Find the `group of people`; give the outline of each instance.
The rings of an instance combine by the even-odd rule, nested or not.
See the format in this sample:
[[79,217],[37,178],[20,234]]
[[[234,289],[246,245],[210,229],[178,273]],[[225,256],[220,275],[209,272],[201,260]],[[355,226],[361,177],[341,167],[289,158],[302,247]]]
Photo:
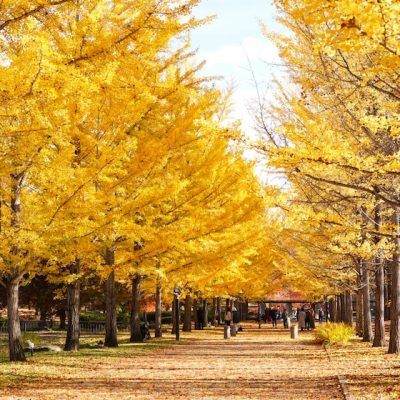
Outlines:
[[271,308],[266,307],[265,312],[262,316],[262,318],[265,323],[270,322],[272,322],[272,327],[276,328],[277,326],[277,321],[282,318],[284,328],[289,328],[290,326],[290,317],[289,312],[284,307],[281,313],[280,307],[276,308],[274,306]]
[[[276,309],[274,306],[271,308],[265,307],[265,312],[262,316],[262,318],[265,323],[270,322],[272,323],[272,327],[276,328],[278,319],[282,319],[284,328],[290,328],[290,313],[284,307],[282,312],[279,305]],[[306,330],[310,330],[315,328],[315,321],[316,317],[314,309],[311,307],[306,307],[304,304],[302,307],[297,309],[296,318],[298,322],[298,326],[301,331]],[[318,312],[318,319],[320,324],[324,321],[324,313],[322,308],[319,308],[317,314]]]
[[[307,308],[303,307],[297,309],[296,317],[298,322],[298,326],[301,331],[306,330],[311,330],[315,328],[315,312],[313,308]],[[323,321],[324,317],[324,313],[321,307],[318,311],[318,318],[320,325]]]

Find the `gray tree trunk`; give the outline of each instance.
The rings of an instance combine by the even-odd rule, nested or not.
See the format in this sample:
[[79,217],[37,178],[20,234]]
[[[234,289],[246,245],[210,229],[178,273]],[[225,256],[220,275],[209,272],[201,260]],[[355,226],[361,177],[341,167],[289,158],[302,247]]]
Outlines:
[[368,342],[372,341],[373,338],[372,333],[371,315],[370,300],[370,289],[368,268],[368,264],[366,260],[361,260],[361,266],[362,290],[361,288],[363,301],[362,304],[363,326],[363,341]]
[[[80,309],[80,293],[81,283],[79,278],[67,285],[67,312],[68,316],[67,333],[64,349],[66,351],[79,351],[80,327],[79,323]],[[79,274],[80,270],[80,260],[76,260],[75,263],[70,266],[70,274]]]
[[[106,299],[106,313],[105,336],[105,340],[104,344],[108,347],[118,347],[117,328],[116,296],[115,287],[115,274],[113,269],[106,281],[105,285]],[[108,249],[107,248],[105,256],[105,261],[107,265],[112,266],[114,265],[114,250]]]
[[385,309],[384,302],[384,276],[383,261],[380,256],[375,259],[378,264],[375,271],[375,284],[376,288],[375,297],[376,302],[375,317],[375,330],[374,334],[373,347],[385,347],[385,332],[384,313]]
[[63,308],[58,311],[58,315],[60,319],[60,330],[65,330],[66,328],[66,312],[64,308]]
[[356,332],[357,336],[362,337],[363,337],[363,309],[362,305],[363,303],[361,285],[361,278],[360,261],[357,266],[358,267],[357,282],[356,303]]
[[335,302],[334,298],[330,298],[329,301],[329,306],[330,322],[335,322]]
[[345,294],[343,292],[340,296],[341,308],[341,322],[343,322],[347,323],[347,317],[346,313],[347,307]]
[[[384,271],[384,261],[380,251],[378,249],[378,253],[375,258],[375,299],[376,303],[375,316],[375,327],[374,332],[373,347],[385,347],[385,322],[384,324],[385,303]],[[374,224],[375,232],[379,232],[381,227],[381,208],[379,204],[375,207]],[[379,234],[374,235],[374,243],[379,245],[380,239]]]
[[158,274],[157,277],[156,291],[155,308],[155,337],[162,337],[162,285],[161,278]]
[[204,299],[203,302],[203,328],[207,327],[208,325],[208,303],[207,299]]
[[182,331],[187,332],[191,332],[192,328],[192,309],[191,311],[192,305],[192,300],[190,295],[186,295],[185,302],[184,318]]
[[392,275],[391,286],[391,314],[390,335],[388,353],[392,354],[396,354],[400,352],[400,255],[399,257],[400,249],[399,227],[400,223],[399,218],[399,212],[398,208],[395,208],[393,214],[393,223],[396,228],[396,236],[394,240],[395,246],[393,255],[391,275]]
[[336,322],[342,322],[341,320],[342,318],[342,314],[341,309],[342,311],[341,299],[340,295],[337,295],[336,298]]
[[385,304],[384,317],[385,321],[390,321],[390,305],[389,307],[390,301],[390,291],[389,284],[390,276],[391,276],[388,272],[388,271],[391,267],[390,263],[384,262],[384,296]]
[[[363,297],[363,341],[368,342],[372,341],[373,337],[372,332],[371,313],[370,300],[370,284],[368,266],[368,262],[362,258],[360,262],[361,276],[361,282]],[[368,216],[367,211],[363,206],[362,211],[362,237],[364,242],[366,239],[366,230],[368,223]]]
[[353,311],[352,298],[353,300],[352,294],[350,290],[346,290],[345,295],[345,303],[346,307],[345,312],[346,318],[345,322],[350,326],[354,325],[353,324]]
[[[176,307],[174,299],[171,304],[172,304],[172,309],[171,307],[172,313],[172,328],[171,332],[172,334],[176,334],[176,330],[179,324],[179,321],[177,321],[176,314]],[[179,308],[179,303],[178,306]]]
[[8,325],[9,347],[9,357],[10,361],[25,361],[26,359],[23,348],[21,331],[20,327],[20,323],[18,311],[19,295],[19,280],[12,280],[7,283],[7,311]]
[[391,282],[392,276],[391,278],[392,264],[390,260],[389,262],[385,262],[384,266],[385,272],[385,320],[386,320],[390,321],[391,317],[390,314],[391,294]]
[[131,325],[130,342],[132,343],[143,342],[143,338],[141,333],[140,324],[141,326],[140,313],[141,283],[142,276],[137,272],[132,280],[132,302],[131,321]]
[[200,326],[199,324],[197,311],[198,305],[198,299],[196,298],[194,298],[193,303],[193,316],[195,328],[195,330],[199,330]]
[[221,302],[221,297],[217,297],[217,319],[218,325],[221,325],[222,323],[222,319]]
[[[9,351],[9,355],[10,361],[25,361],[25,355],[23,350],[22,339],[18,309],[19,305],[19,286],[23,274],[15,268],[14,274],[11,270],[11,274],[6,281],[7,301],[8,327]],[[20,228],[21,206],[21,191],[24,184],[25,176],[25,172],[20,173],[10,174],[12,180],[11,197],[11,226],[17,230]],[[17,246],[10,248],[10,253],[14,254],[18,254],[20,250]]]
[[245,303],[244,314],[244,318],[242,319],[247,320],[248,320],[248,303],[247,299]]
[[211,322],[212,326],[216,326],[217,324],[217,298],[215,297],[213,297],[212,312],[212,320]]

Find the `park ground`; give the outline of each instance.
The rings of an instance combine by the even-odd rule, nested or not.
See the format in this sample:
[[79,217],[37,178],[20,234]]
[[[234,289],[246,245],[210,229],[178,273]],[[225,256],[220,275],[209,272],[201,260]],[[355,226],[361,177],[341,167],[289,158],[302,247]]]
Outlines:
[[[288,330],[267,328],[258,329],[255,325],[245,325],[245,330],[229,340],[223,340],[222,328],[209,329],[183,334],[180,342],[176,343],[172,335],[167,334],[161,339],[153,339],[143,344],[129,344],[127,336],[121,336],[121,346],[117,349],[102,349],[90,348],[102,337],[82,336],[82,350],[78,353],[36,354],[25,363],[7,363],[5,350],[5,336],[0,337],[0,399],[18,400],[105,399],[233,399],[286,399],[327,399],[400,399],[400,357],[386,354],[386,349],[375,349],[355,338],[346,346],[334,348],[326,348],[315,343],[310,332],[301,333],[296,340],[290,339]],[[62,344],[62,335],[44,332],[39,339],[44,343]]]

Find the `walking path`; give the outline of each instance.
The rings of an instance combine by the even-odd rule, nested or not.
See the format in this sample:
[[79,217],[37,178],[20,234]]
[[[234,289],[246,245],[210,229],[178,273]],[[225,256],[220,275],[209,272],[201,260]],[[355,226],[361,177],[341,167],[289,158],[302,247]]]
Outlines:
[[344,398],[342,390],[337,376],[330,366],[330,362],[324,349],[312,343],[310,336],[306,339],[290,340],[288,330],[267,330],[247,329],[236,337],[226,340],[222,339],[222,329],[212,331],[203,331],[185,335],[181,344],[158,350],[144,355],[128,356],[116,359],[108,358],[96,363],[88,363],[87,370],[71,367],[63,376],[41,382],[24,382],[20,387],[9,390],[5,398],[12,400],[23,399],[100,399],[226,399],[322,399],[331,400]]

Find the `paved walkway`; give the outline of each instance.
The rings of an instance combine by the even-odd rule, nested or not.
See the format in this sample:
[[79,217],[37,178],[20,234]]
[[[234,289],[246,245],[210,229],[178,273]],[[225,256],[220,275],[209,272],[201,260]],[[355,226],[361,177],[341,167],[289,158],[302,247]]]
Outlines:
[[63,379],[50,380],[40,386],[24,385],[10,396],[0,398],[29,400],[99,399],[115,400],[136,399],[227,399],[234,400],[253,399],[284,400],[321,399],[332,400],[345,399],[338,377],[324,349],[312,343],[310,334],[306,333],[298,340],[291,340],[286,329],[247,329],[236,337],[229,340],[222,340],[222,330],[196,332],[185,336],[181,344],[163,349],[159,349],[152,353],[113,360],[109,358],[89,367],[91,377],[83,379],[82,374],[87,374],[78,368]]

